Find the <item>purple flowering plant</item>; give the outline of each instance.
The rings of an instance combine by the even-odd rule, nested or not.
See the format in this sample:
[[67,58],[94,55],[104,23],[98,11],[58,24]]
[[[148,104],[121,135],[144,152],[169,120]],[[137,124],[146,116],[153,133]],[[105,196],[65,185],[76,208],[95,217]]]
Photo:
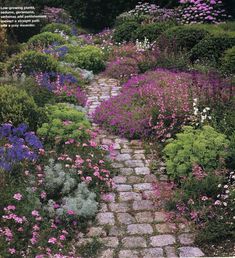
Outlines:
[[184,24],[208,23],[219,23],[229,18],[229,17],[226,13],[225,9],[223,8],[223,4],[222,0],[180,0],[181,7],[180,5],[179,10],[179,21]]
[[43,49],[43,53],[52,55],[54,58],[58,59],[62,59],[68,52],[68,47],[66,46],[59,46],[56,44],[54,44],[45,49]]
[[32,132],[28,131],[28,126],[25,124],[21,124],[17,127],[14,127],[11,123],[1,124],[0,129],[0,168],[7,171],[11,171],[15,166],[21,163],[30,162],[34,162],[38,159],[40,152],[43,152],[43,146],[39,138]]
[[75,99],[75,102],[82,106],[85,106],[87,98],[85,93],[78,84],[78,81],[73,75],[69,74],[64,75],[64,74],[49,72],[41,73],[43,72],[35,74],[35,78],[38,85],[41,87],[45,88],[60,98],[62,97],[73,98]]

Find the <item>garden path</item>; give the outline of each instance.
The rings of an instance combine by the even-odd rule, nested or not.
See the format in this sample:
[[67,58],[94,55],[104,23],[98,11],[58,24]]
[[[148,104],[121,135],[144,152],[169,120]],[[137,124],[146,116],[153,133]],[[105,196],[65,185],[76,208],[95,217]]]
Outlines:
[[[154,191],[152,183],[157,180],[166,180],[166,176],[160,171],[165,169],[163,164],[159,172],[151,173],[150,162],[141,141],[134,140],[130,141],[111,134],[101,129],[96,141],[102,144],[113,144],[114,150],[116,156],[112,164],[118,173],[113,179],[116,184],[116,189],[108,195],[108,198],[104,198],[96,218],[96,226],[91,227],[88,233],[81,243],[83,243],[96,236],[102,241],[105,246],[98,258],[140,258],[163,257],[196,257],[203,256],[202,251],[193,245],[194,241],[194,236],[190,231],[189,226],[183,223],[171,222],[166,222],[166,215],[159,206],[150,198]],[[92,114],[96,108],[103,101],[118,94],[121,88],[117,80],[97,76],[91,83],[89,87],[89,94],[87,107],[90,119]],[[93,128],[97,129],[99,126],[93,123]]]

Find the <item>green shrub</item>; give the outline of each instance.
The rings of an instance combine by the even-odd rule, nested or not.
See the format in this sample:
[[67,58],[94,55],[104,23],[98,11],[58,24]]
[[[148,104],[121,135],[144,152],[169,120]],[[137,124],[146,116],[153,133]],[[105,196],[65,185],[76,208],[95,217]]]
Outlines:
[[189,54],[189,57],[192,62],[198,61],[202,62],[203,61],[208,61],[210,62],[219,63],[219,60],[222,55],[224,51],[234,46],[235,46],[235,36],[233,37],[230,36],[225,34],[219,34],[219,35],[207,37],[202,40],[192,48]]
[[71,63],[73,63],[80,68],[91,70],[96,73],[102,71],[105,67],[105,57],[103,52],[100,48],[93,46],[75,47],[71,46],[70,45],[68,54],[65,57],[65,61]]
[[33,77],[27,77],[24,82],[23,82],[19,84],[18,82],[16,86],[25,90],[28,94],[29,95],[33,97],[35,102],[39,107],[43,107],[47,104],[54,104],[55,102],[55,94],[47,89],[43,87],[40,87],[36,82]]
[[53,43],[57,43],[57,44],[61,45],[66,43],[66,40],[60,35],[55,33],[49,32],[45,32],[38,34],[30,38],[27,43],[30,48],[40,47],[42,46],[46,47],[53,44]]
[[227,74],[234,73],[235,73],[235,46],[225,51],[224,56],[223,56],[221,61],[222,65],[222,71]]
[[132,40],[134,36],[135,32],[139,27],[140,25],[136,22],[132,21],[128,21],[128,22],[123,23],[115,28],[115,30],[113,36],[114,41],[122,43],[121,42],[127,41],[127,42]]
[[166,49],[159,52],[156,59],[155,66],[153,67],[157,68],[155,67],[170,69],[182,71],[184,71],[188,69],[189,61],[186,54],[180,51],[176,52]]
[[176,49],[181,50],[187,50],[187,51],[191,49],[204,38],[208,35],[207,31],[203,29],[195,28],[188,26],[175,26],[171,28],[170,28],[163,33],[159,39],[160,41],[164,40],[171,43]]
[[185,126],[183,132],[176,135],[176,139],[171,141],[164,149],[164,153],[166,162],[167,172],[173,179],[179,181],[181,177],[187,176],[191,174],[193,165],[197,164],[201,166],[205,171],[209,171],[218,168],[221,164],[222,160],[228,156],[227,152],[225,150],[229,143],[225,135],[217,132],[210,126],[205,126],[201,129],[195,129],[190,126]]
[[57,71],[58,67],[58,63],[52,56],[42,53],[34,51],[26,51],[14,56],[10,59],[9,60],[7,65],[7,69],[10,74],[12,74],[17,71],[17,72],[24,73],[27,75],[29,75],[34,72],[46,72]]
[[212,118],[213,126],[221,132],[227,135],[227,136],[231,136],[235,130],[235,97],[234,97],[228,102],[220,102],[222,103],[217,102],[215,106],[213,107]]
[[84,113],[63,103],[61,103],[54,105],[50,105],[45,108],[49,121],[48,123],[44,123],[40,129],[39,127],[38,132],[39,136],[43,137],[45,143],[51,146],[63,144],[70,139],[73,139],[77,141],[82,141],[88,137],[86,130],[90,128],[90,124],[86,117]]
[[60,23],[50,23],[52,24],[47,24],[46,26],[42,28],[41,32],[49,32],[53,33],[60,32],[64,32],[66,35],[71,36],[72,36],[72,28],[68,25]]
[[166,23],[162,22],[164,23],[158,23],[146,24],[142,25],[139,27],[137,29],[134,33],[133,38],[142,41],[146,38],[151,42],[152,42],[157,39],[160,35],[162,33],[173,25],[169,24],[171,23]]
[[34,101],[33,97],[28,95],[25,90],[21,90],[11,85],[4,85],[0,87],[0,123],[5,123],[10,121],[16,126],[21,123],[27,123],[30,127],[30,128],[35,130],[39,126],[40,126],[42,122],[45,118],[45,114],[42,110],[38,108]]

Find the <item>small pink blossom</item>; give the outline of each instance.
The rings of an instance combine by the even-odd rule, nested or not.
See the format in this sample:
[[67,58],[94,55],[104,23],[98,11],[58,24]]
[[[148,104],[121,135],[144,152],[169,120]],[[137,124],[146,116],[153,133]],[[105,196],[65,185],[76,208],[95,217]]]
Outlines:
[[20,201],[21,200],[23,196],[19,193],[15,193],[17,194],[14,194],[13,198],[18,201]]
[[208,200],[208,197],[206,196],[202,196],[201,200],[204,201]]
[[39,216],[39,212],[36,210],[34,210],[31,212],[32,216],[37,217]]
[[8,251],[10,254],[15,254],[16,252],[15,248],[9,248]]
[[59,238],[62,242],[63,241],[66,239],[65,235],[60,235]]
[[16,206],[14,205],[8,205],[5,209],[4,207],[4,211],[6,211],[15,210],[16,208]]
[[40,230],[39,226],[36,224],[33,226],[33,230],[36,231]]
[[90,146],[95,147],[97,147],[97,143],[91,140],[90,142],[89,140]]
[[43,155],[42,156],[45,154],[45,150],[43,149],[39,149],[39,155]]
[[46,199],[47,195],[45,191],[42,191],[40,195],[40,196],[42,199]]
[[56,244],[57,240],[57,239],[53,237],[49,239],[48,242],[48,243],[55,244]]
[[75,215],[74,211],[72,210],[68,210],[67,213],[69,215]]

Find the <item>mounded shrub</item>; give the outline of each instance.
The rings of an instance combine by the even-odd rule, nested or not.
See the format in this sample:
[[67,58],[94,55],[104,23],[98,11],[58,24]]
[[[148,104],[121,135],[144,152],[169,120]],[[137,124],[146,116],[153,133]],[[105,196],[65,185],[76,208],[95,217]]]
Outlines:
[[218,35],[207,37],[202,40],[192,48],[189,54],[189,57],[192,62],[199,61],[207,61],[211,62],[211,61],[216,63],[219,62],[220,57],[222,56],[223,52],[232,47],[235,46],[235,36],[231,36],[226,34],[222,34]]
[[51,104],[55,103],[55,97],[54,93],[50,91],[46,88],[44,87],[40,87],[37,82],[36,82],[34,77],[27,77],[23,83],[19,85],[20,84],[16,85],[20,88],[24,89],[28,94],[29,95],[33,97],[36,104],[40,107],[44,107],[46,103],[47,104],[49,103]]
[[46,47],[50,45],[55,44],[55,43],[61,45],[66,43],[66,40],[60,35],[55,33],[49,32],[43,32],[41,33],[36,35],[30,38],[27,43],[30,48],[41,47],[41,46]]
[[179,50],[189,50],[191,49],[204,38],[209,34],[206,30],[197,28],[195,28],[188,26],[175,26],[171,28],[170,28],[163,33],[160,37],[159,40],[163,41],[163,43],[165,39],[167,42],[171,42],[174,47]]
[[27,75],[29,75],[34,72],[44,72],[57,71],[58,69],[58,63],[52,56],[42,53],[34,51],[26,51],[19,54],[15,56],[8,60],[7,69],[10,74],[17,73],[24,73]]
[[68,52],[68,53],[65,57],[65,61],[71,63],[73,63],[80,68],[91,70],[96,73],[102,71],[105,67],[105,56],[103,52],[100,48],[93,46],[88,46],[80,47],[70,46]]
[[235,46],[225,51],[224,56],[223,56],[221,61],[222,65],[222,70],[226,73],[235,73]]
[[165,23],[160,23],[144,24],[137,28],[137,29],[134,33],[134,34],[133,38],[141,41],[145,39],[146,38],[151,42],[152,42],[158,38],[165,30],[169,29],[172,25],[172,24],[163,22]]
[[192,175],[192,169],[194,165],[198,165],[202,167],[205,171],[210,171],[219,168],[225,158],[227,158],[228,154],[225,149],[229,146],[229,142],[224,134],[219,133],[213,128],[209,126],[205,126],[201,129],[195,129],[190,126],[185,126],[182,132],[177,134],[175,139],[170,141],[166,146],[163,151],[165,156],[167,173],[168,173],[170,177],[178,181],[183,177]]
[[44,27],[43,27],[41,31],[42,33],[45,32],[57,33],[58,32],[64,32],[66,35],[71,36],[72,36],[72,28],[68,25],[60,23],[52,23],[48,24]]
[[46,144],[53,146],[60,143],[63,144],[70,139],[73,139],[77,141],[81,141],[87,139],[88,135],[86,130],[90,128],[90,124],[86,117],[84,113],[63,103],[61,103],[54,105],[50,105],[45,108],[49,121],[49,122],[43,124],[41,128],[37,130],[39,136],[43,137]]
[[27,123],[31,129],[35,130],[42,122],[45,118],[45,114],[42,110],[38,108],[34,101],[33,97],[28,95],[25,90],[21,90],[11,85],[4,85],[0,87],[0,123],[12,122],[12,124],[16,126],[21,123]]
[[135,31],[139,28],[139,27],[141,25],[136,22],[132,21],[128,21],[128,22],[123,23],[115,28],[115,30],[113,36],[114,41],[118,42],[131,41],[133,39]]

